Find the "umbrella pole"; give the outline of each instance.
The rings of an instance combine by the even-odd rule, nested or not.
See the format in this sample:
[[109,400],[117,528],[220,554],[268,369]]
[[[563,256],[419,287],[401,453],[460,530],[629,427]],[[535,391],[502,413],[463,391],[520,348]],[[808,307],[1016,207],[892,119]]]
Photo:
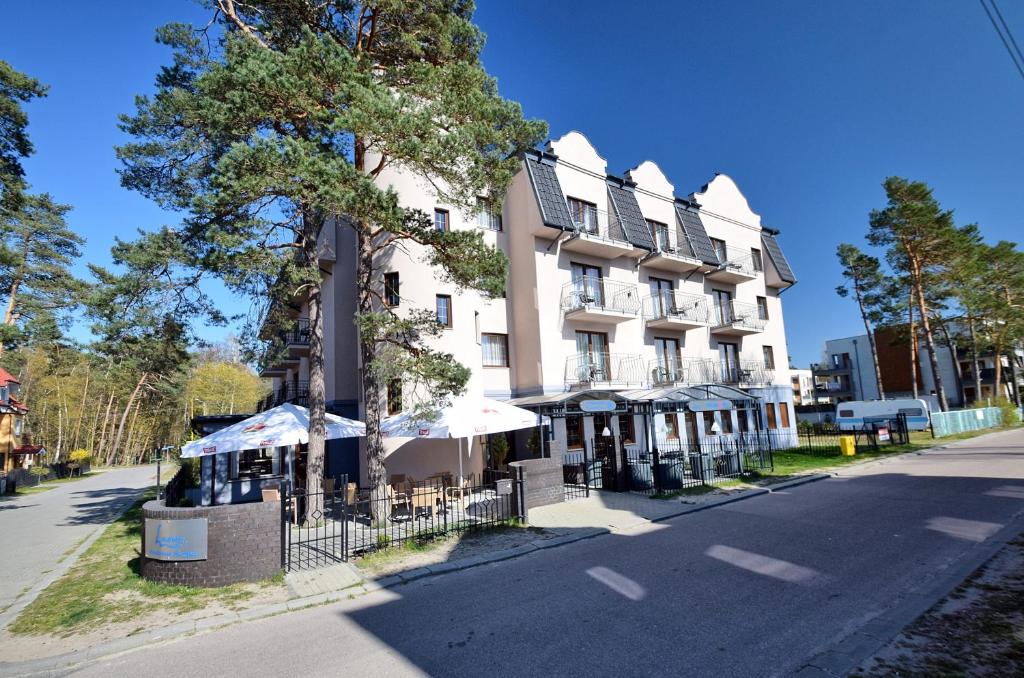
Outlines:
[[460,488],[464,478],[463,471],[462,446],[462,439],[460,436],[459,441],[459,478]]

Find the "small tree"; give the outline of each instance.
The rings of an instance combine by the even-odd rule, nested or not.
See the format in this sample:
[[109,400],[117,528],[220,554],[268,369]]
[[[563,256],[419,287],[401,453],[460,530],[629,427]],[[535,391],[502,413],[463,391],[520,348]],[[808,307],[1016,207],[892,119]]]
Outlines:
[[51,471],[50,467],[42,464],[35,464],[29,468],[29,473],[37,480],[36,484],[37,486],[49,475]]
[[78,471],[80,475],[82,466],[90,464],[92,460],[92,455],[91,451],[84,449],[76,449],[71,452],[68,457],[69,462],[68,465],[72,471]]
[[886,279],[883,273],[878,259],[864,253],[852,244],[843,243],[838,246],[836,254],[843,268],[842,273],[849,283],[837,287],[836,291],[839,296],[845,298],[852,292],[857,303],[867,335],[873,363],[874,374],[880,399],[885,400],[885,395],[873,327],[884,318]]
[[493,435],[490,439],[490,446],[491,458],[496,468],[500,468],[505,462],[508,456],[510,449],[506,435],[503,433]]

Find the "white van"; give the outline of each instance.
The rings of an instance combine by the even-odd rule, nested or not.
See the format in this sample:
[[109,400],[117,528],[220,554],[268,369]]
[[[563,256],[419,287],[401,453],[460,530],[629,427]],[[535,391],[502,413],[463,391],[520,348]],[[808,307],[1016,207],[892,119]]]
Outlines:
[[926,430],[929,426],[929,408],[927,402],[922,399],[889,399],[885,400],[852,401],[836,404],[836,423],[841,430],[859,430],[873,423],[881,423],[896,419],[899,414],[905,414],[909,430]]

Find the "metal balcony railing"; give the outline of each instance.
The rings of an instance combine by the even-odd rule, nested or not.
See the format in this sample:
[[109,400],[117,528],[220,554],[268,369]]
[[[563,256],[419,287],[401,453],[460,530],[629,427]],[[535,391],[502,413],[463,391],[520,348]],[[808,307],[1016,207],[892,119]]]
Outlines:
[[[762,272],[756,268],[752,252],[748,250],[726,246],[724,253],[725,254],[724,261],[720,263],[719,270],[730,271],[749,276],[756,276]],[[715,250],[721,260],[723,252],[720,250]]]
[[812,372],[826,374],[824,373],[849,371],[852,367],[852,361],[849,360],[842,359],[834,363],[815,363],[811,365]]
[[566,359],[565,370],[565,380],[568,385],[603,383],[632,384],[639,385],[646,383],[643,360],[639,355],[610,353],[589,353],[570,356]]
[[685,294],[678,291],[665,291],[648,296],[643,299],[643,315],[646,320],[652,320],[666,318],[675,318],[700,323],[708,323],[710,319],[710,306],[707,296],[703,295]]
[[730,300],[728,304],[715,306],[714,321],[715,327],[731,325],[758,331],[763,331],[767,321],[761,317],[760,310],[756,304],[734,300]]
[[584,276],[575,279],[562,287],[561,304],[562,312],[569,312],[585,308],[598,309],[630,314],[639,313],[641,306],[641,300],[638,288],[635,284],[616,281],[594,276]]
[[744,385],[750,385],[771,384],[774,378],[774,369],[766,365],[763,361],[751,360],[741,360],[734,364],[719,362],[717,369],[718,383]]
[[[617,219],[613,218],[602,210],[587,209],[575,213],[571,207],[570,211],[573,221],[575,237],[594,238],[614,242],[629,244],[623,229]],[[599,218],[598,213],[605,215],[604,219]]]
[[308,405],[309,391],[309,381],[299,381],[297,382],[289,382],[281,385],[274,393],[274,406],[280,405],[286,403],[293,403],[305,406]]
[[282,333],[282,340],[285,345],[308,345],[310,340],[310,322],[308,318],[299,318],[293,328]]
[[652,386],[675,385],[690,385],[710,383],[714,383],[717,377],[716,362],[708,359],[686,358],[667,359],[663,357],[649,362],[648,367],[649,382]]

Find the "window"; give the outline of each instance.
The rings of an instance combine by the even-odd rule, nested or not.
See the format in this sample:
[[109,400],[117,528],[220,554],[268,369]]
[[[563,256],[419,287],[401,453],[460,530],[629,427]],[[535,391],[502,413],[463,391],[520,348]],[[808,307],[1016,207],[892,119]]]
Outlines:
[[607,334],[598,332],[576,331],[577,359],[577,375],[580,382],[605,381],[611,380],[609,369],[608,339]]
[[718,325],[726,325],[733,322],[732,303],[732,295],[729,291],[713,289],[712,294],[713,305],[715,310],[715,317]]
[[724,263],[728,261],[727,248],[726,241],[714,238],[710,238],[711,243],[719,259],[720,263]]
[[666,440],[679,440],[679,434],[678,417],[676,413],[666,413],[664,416],[665,420]]
[[733,434],[733,429],[732,415],[731,411],[722,410],[720,414],[722,433],[727,434]]
[[482,357],[482,364],[486,367],[508,367],[509,365],[507,338],[505,334],[485,333],[481,335]]
[[721,374],[721,379],[723,383],[737,383],[741,375],[739,365],[739,345],[735,343],[722,342],[718,342],[719,358],[719,363]]
[[478,227],[486,230],[498,231],[502,231],[502,214],[488,198],[477,198],[477,205],[478,209],[477,216],[477,223]]
[[718,435],[714,428],[715,420],[715,412],[711,411],[703,411],[704,432],[707,436]]
[[671,312],[674,306],[673,281],[652,276],[649,279],[649,284],[652,306],[652,312],[654,317],[663,317]]
[[758,312],[758,318],[765,321],[769,320],[769,315],[768,311],[767,298],[759,296],[756,301]]
[[452,328],[452,304],[450,295],[436,295],[436,316],[438,324],[444,327]]
[[680,381],[683,375],[679,374],[680,360],[679,341],[673,338],[654,337],[657,366],[657,372],[655,380],[661,382],[669,382]]
[[765,404],[767,417],[767,426],[769,430],[773,430],[777,429],[776,412],[775,408],[775,404],[770,402]]
[[782,401],[779,405],[780,420],[782,428],[789,428],[790,424],[789,412],[788,403]]
[[597,233],[598,229],[597,205],[574,198],[570,197],[566,199],[569,211],[575,225],[580,229],[592,234]]
[[14,423],[13,434],[15,437],[19,437],[22,435],[24,422],[22,417],[18,416],[14,418]]
[[749,430],[749,426],[748,411],[745,409],[737,409],[737,417],[738,429],[740,433],[747,433]]
[[387,410],[389,415],[398,414],[402,409],[402,382],[398,379],[394,379],[388,383],[386,396],[387,404]]
[[751,249],[752,262],[754,270],[758,272],[763,272],[763,262],[761,250],[755,248]]
[[623,444],[630,444],[635,442],[635,438],[634,419],[632,414],[620,414],[618,417],[618,423],[620,439]]
[[591,304],[603,306],[603,295],[602,272],[601,268],[585,264],[571,263],[571,274],[573,285],[573,293],[577,302],[582,306]]
[[434,214],[434,226],[437,231],[446,232],[450,230],[449,217],[449,213],[447,210],[439,209],[435,209]]
[[674,251],[671,245],[670,238],[669,228],[667,224],[651,220],[645,220],[650,230],[653,239],[656,244],[658,249],[662,251]]
[[566,427],[566,450],[577,450],[583,448],[583,416],[571,416],[564,419]]
[[263,476],[268,476],[273,474],[273,460],[274,448],[265,448],[259,449],[244,450],[238,453],[238,465],[236,478],[253,478]]
[[850,418],[855,416],[854,410],[850,409],[840,409],[838,415],[839,417],[846,418]]
[[769,346],[763,346],[763,354],[764,364],[766,368],[771,370],[775,369],[775,363],[774,358],[773,347]]
[[398,272],[390,272],[384,274],[384,296],[385,304],[390,307],[397,307],[400,303],[400,280]]
[[899,414],[903,414],[908,416],[912,416],[919,417],[924,415],[923,409],[919,408],[899,408],[898,411]]

